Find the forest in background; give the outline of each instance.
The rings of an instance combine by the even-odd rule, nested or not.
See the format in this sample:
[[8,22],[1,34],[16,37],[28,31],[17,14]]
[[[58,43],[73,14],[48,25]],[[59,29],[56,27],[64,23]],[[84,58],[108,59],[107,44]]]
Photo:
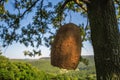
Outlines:
[[3,56],[0,56],[0,73],[3,73],[1,74],[0,75],[0,80],[96,80],[96,75],[94,61],[93,56],[84,56],[85,60],[88,60],[89,61],[88,64],[86,64],[82,62],[80,62],[77,69],[75,70],[70,70],[62,69],[55,67],[50,64],[50,59],[49,57],[45,58],[35,59],[9,59]]
[[77,69],[75,70],[68,70],[62,69],[55,67],[53,67],[50,63],[50,59],[49,57],[45,57],[38,59],[13,59],[10,61],[15,62],[23,62],[28,63],[35,67],[39,70],[45,72],[45,73],[48,77],[49,79],[47,80],[96,80],[96,74],[95,69],[94,58],[91,54],[91,56],[83,56],[83,58],[87,59],[89,61],[87,65],[82,62],[80,62]]

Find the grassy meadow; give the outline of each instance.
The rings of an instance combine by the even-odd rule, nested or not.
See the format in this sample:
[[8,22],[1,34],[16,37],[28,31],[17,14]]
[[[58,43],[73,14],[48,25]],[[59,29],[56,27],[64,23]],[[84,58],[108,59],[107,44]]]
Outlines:
[[83,56],[83,58],[87,59],[89,61],[88,64],[89,65],[86,65],[82,62],[80,62],[76,70],[69,70],[61,69],[57,67],[52,66],[50,63],[50,58],[32,59],[13,59],[10,61],[15,62],[23,62],[28,63],[35,67],[39,70],[44,72],[48,78],[44,79],[47,80],[96,80],[96,77],[95,68],[93,56]]

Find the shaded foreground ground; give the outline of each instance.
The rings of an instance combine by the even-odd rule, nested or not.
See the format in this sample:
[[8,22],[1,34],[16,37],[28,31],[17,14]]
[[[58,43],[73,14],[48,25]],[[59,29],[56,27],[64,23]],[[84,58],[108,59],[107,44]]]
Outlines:
[[40,70],[41,71],[45,72],[45,75],[46,73],[48,77],[52,80],[96,80],[96,76],[94,62],[93,56],[85,56],[83,57],[89,60],[89,64],[87,65],[83,64],[85,63],[80,62],[77,69],[75,70],[66,70],[60,69],[56,67],[53,67],[50,63],[50,58],[42,58],[38,60],[26,59],[22,60],[24,59],[18,59],[16,60],[12,59],[12,61],[25,62],[29,63]]

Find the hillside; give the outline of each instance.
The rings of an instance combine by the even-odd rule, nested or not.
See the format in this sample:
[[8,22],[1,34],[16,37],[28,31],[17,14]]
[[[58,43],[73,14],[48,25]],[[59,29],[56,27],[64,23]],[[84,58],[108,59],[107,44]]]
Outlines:
[[[34,66],[41,70],[48,72],[54,72],[52,73],[57,72],[58,72],[59,68],[55,67],[50,64],[50,57],[43,57],[39,59],[11,59],[11,61],[25,62],[29,63]],[[89,69],[93,68],[91,69],[95,72],[94,60],[94,56],[90,55],[91,56],[81,56],[84,58],[88,60],[89,62],[88,66],[87,66],[82,62],[79,63],[78,68],[79,69],[84,69],[91,68]]]
[[65,71],[57,67],[52,66],[50,63],[50,58],[49,57],[45,57],[38,59],[33,60],[35,59],[13,59],[10,61],[24,62],[29,63],[40,70],[46,72],[48,74],[56,76],[54,75],[60,75],[62,70],[62,73],[66,73],[63,75],[71,76],[75,75],[74,76],[82,77],[83,78],[79,80],[81,80],[87,77],[91,77],[92,80],[95,80],[95,75],[96,75],[95,71],[94,58],[93,56],[84,56],[82,57],[86,59],[90,62],[88,63],[90,64],[86,65],[82,62],[80,62],[77,69],[75,70],[70,70],[68,71],[67,69],[67,74],[65,69]]

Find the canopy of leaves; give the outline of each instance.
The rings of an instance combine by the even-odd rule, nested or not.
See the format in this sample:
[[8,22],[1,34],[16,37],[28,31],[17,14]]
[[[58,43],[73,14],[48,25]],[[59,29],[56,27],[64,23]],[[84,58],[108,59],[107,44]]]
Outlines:
[[[51,41],[54,37],[55,31],[52,31],[52,29],[56,29],[55,30],[60,27],[60,23],[61,25],[63,21],[65,23],[64,21],[65,17],[67,14],[65,12],[69,10],[67,9],[70,9],[75,12],[82,12],[82,8],[81,10],[77,10],[80,9],[77,5],[74,5],[74,2],[71,2],[66,5],[66,7],[63,13],[63,9],[61,9],[61,7],[63,3],[63,1],[60,2],[54,5],[52,4],[55,2],[51,1],[37,0],[14,0],[12,5],[15,11],[16,12],[12,12],[8,9],[6,9],[5,13],[1,15],[0,16],[1,23],[0,24],[0,39],[2,42],[3,43],[2,46],[4,46],[4,47],[13,43],[14,42],[18,42],[24,44],[25,46],[29,46],[30,45],[34,47],[38,47],[44,43],[42,41],[44,40],[45,45],[48,46],[50,45],[52,41]],[[28,15],[30,15],[31,12],[32,14],[32,22],[31,22],[25,26],[24,27],[21,23],[24,18]],[[44,36],[45,34],[49,34],[50,36],[48,37]],[[52,27],[49,26],[52,25]],[[2,7],[4,7],[3,5]]]
[[[86,18],[87,18],[86,6],[85,3],[82,2],[82,0],[78,0],[80,1],[76,4],[75,0],[69,2],[63,6],[64,2],[69,0],[61,0],[58,2],[57,2],[53,0],[9,0],[8,3],[11,2],[12,2],[12,6],[13,10],[7,9],[5,7],[7,1],[2,0],[1,2],[0,0],[0,12],[1,10],[0,17],[0,42],[1,42],[3,47],[5,47],[14,43],[14,42],[18,42],[27,46],[37,47],[37,48],[41,45],[45,45],[48,47],[51,45],[54,39],[54,35],[55,35],[57,29],[62,25],[66,23],[65,21],[66,17],[67,16],[69,11],[71,11],[75,13],[79,13]],[[79,25],[82,31],[81,32],[83,40],[84,41],[90,39],[90,32],[88,23],[84,24],[81,24]],[[22,25],[22,21],[29,15],[32,17],[32,21],[31,21],[26,25]],[[119,1],[115,0],[116,7],[116,11],[118,19],[119,21],[120,10]]]

